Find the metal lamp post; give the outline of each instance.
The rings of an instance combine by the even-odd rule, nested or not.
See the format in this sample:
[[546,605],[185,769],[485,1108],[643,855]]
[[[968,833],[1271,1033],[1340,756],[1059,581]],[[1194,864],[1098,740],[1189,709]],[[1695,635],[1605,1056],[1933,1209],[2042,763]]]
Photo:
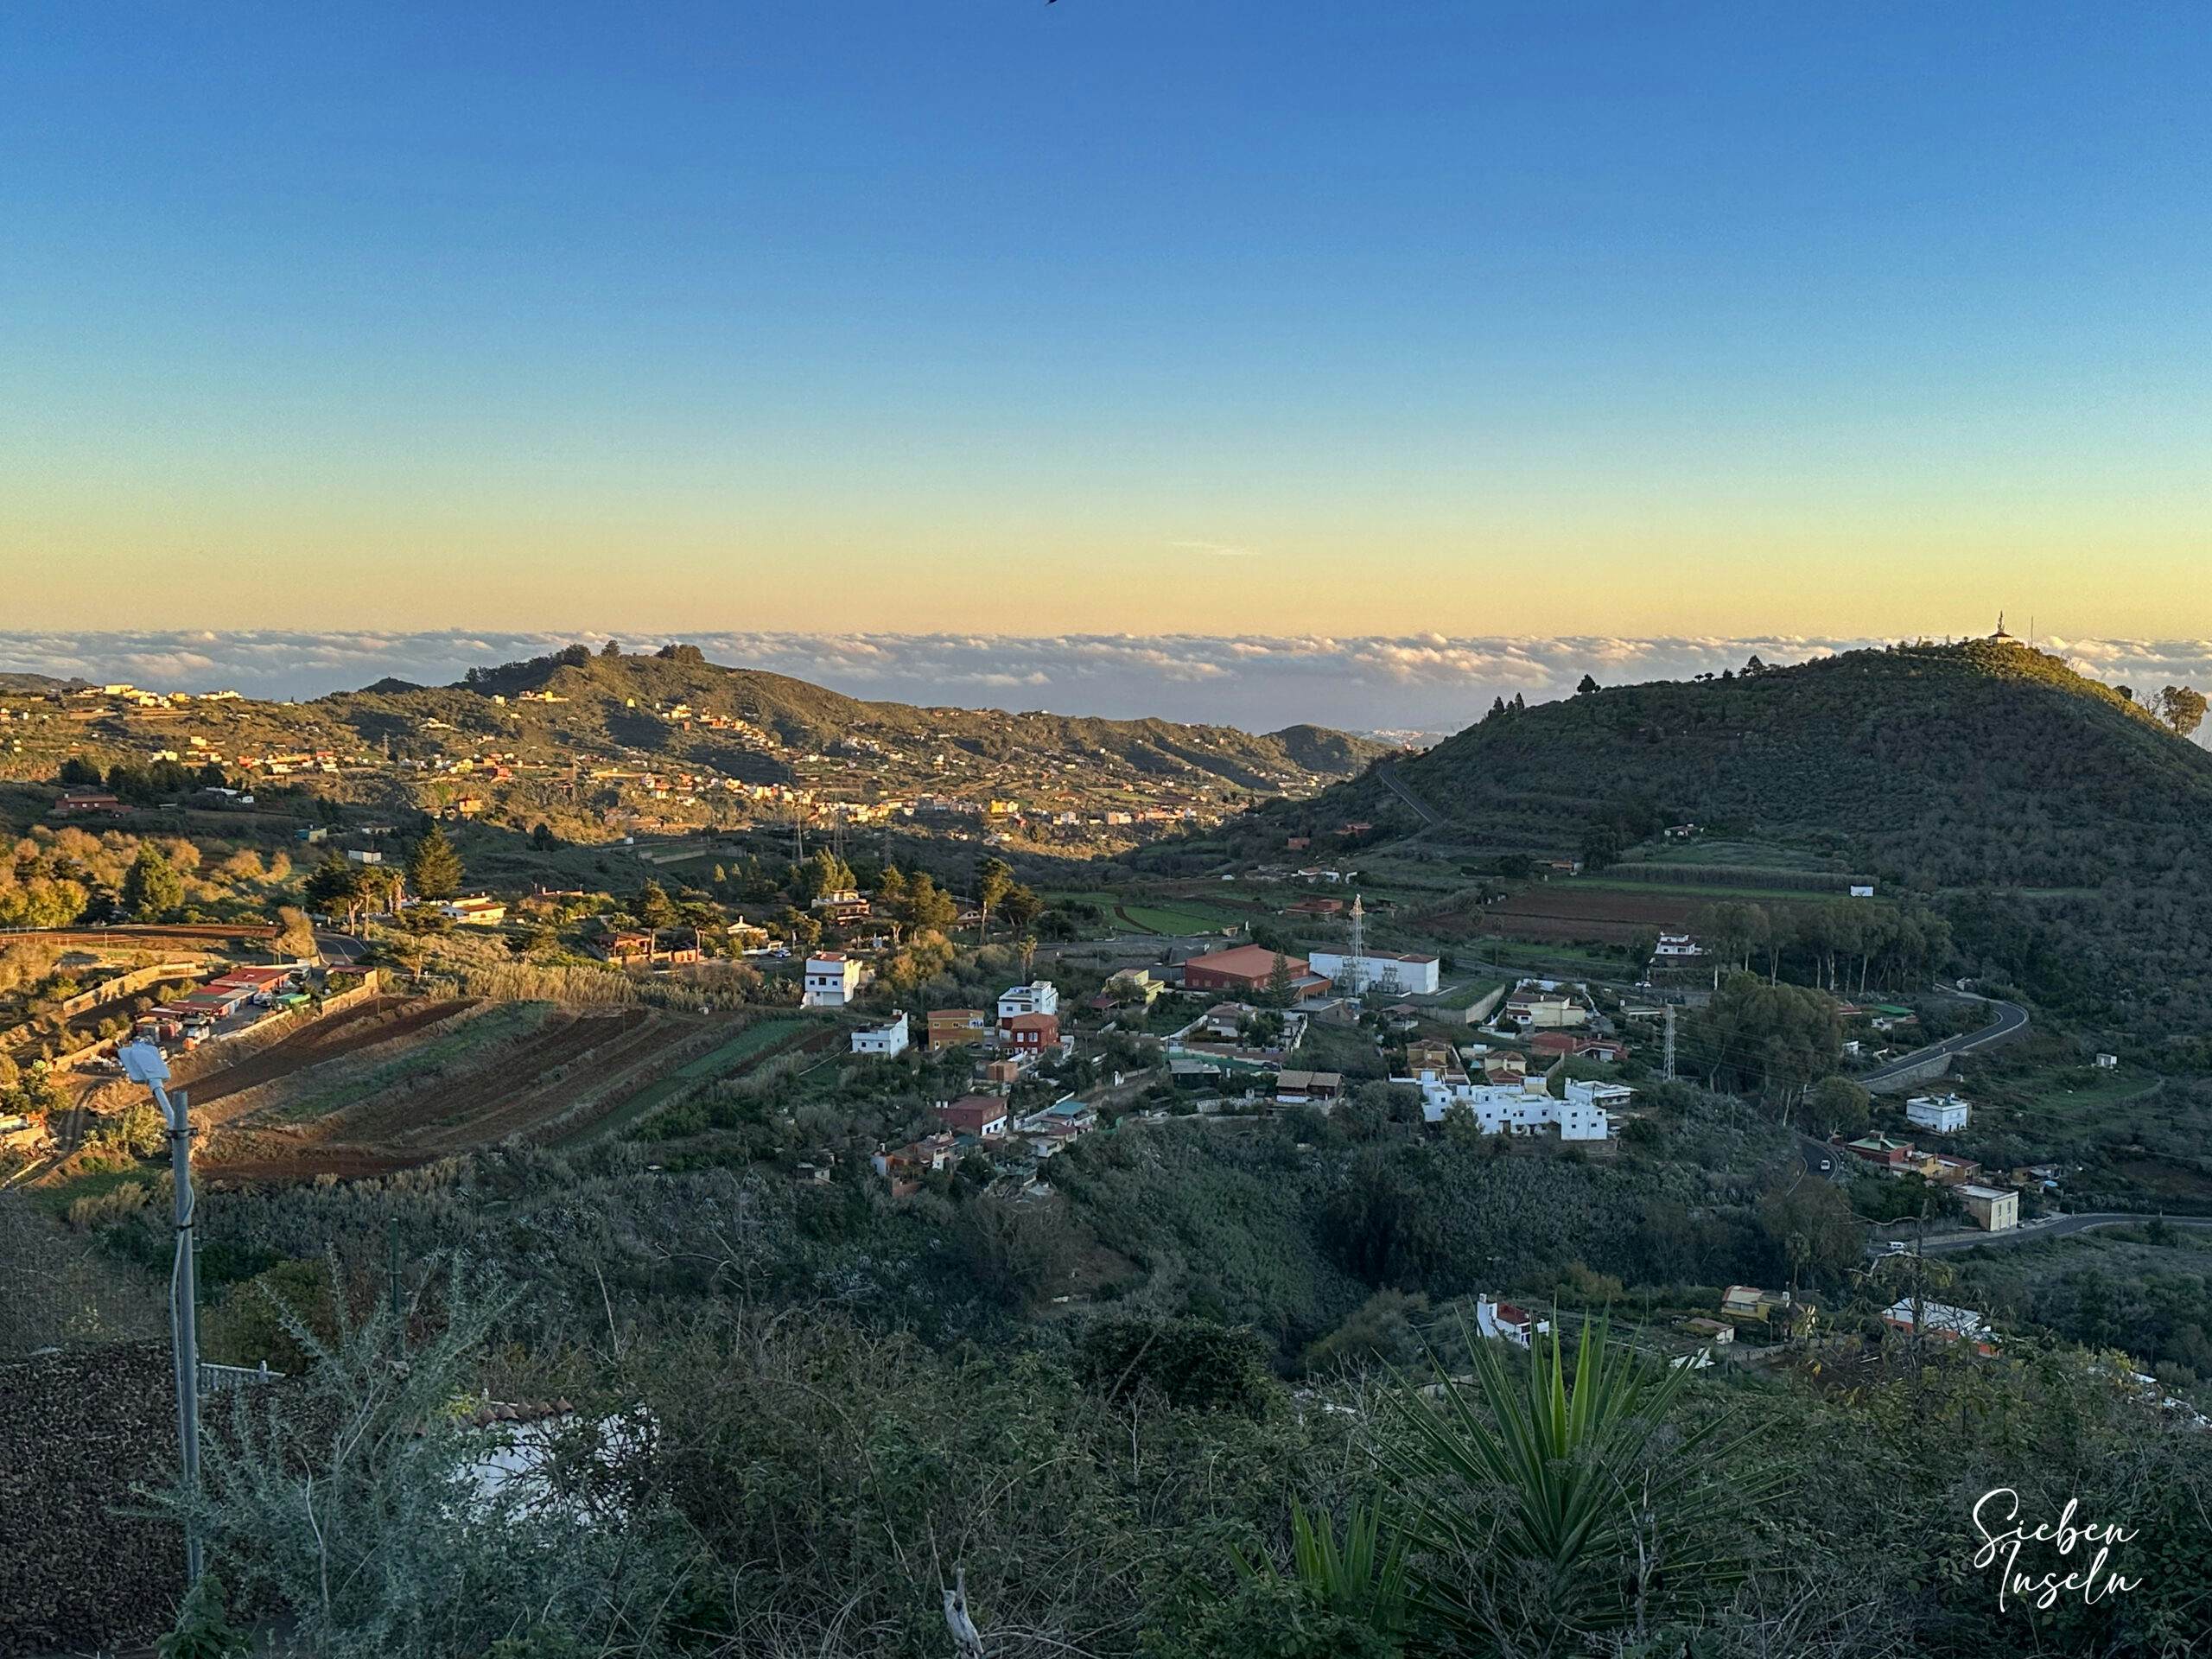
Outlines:
[[[194,1195],[191,1179],[188,1100],[181,1091],[173,1100],[163,1086],[170,1075],[165,1058],[155,1044],[142,1041],[118,1046],[118,1054],[130,1079],[148,1087],[162,1115],[170,1144],[174,1187],[175,1257],[171,1287],[171,1315],[182,1479],[187,1493],[196,1498],[199,1488],[199,1368],[197,1349],[194,1245]],[[201,1574],[204,1553],[196,1519],[188,1516],[186,1526],[188,1590]]]

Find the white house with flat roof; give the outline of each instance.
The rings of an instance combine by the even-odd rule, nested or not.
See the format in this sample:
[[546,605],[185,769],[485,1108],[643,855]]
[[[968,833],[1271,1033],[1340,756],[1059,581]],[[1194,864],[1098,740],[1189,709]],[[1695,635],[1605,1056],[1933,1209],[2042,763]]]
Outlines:
[[1049,981],[1039,980],[1028,983],[1010,987],[1001,994],[997,1004],[998,1020],[1002,1023],[1020,1015],[1033,1014],[1057,1015],[1058,997],[1056,987]]
[[802,1007],[810,1008],[845,1007],[857,993],[865,978],[865,965],[856,957],[840,951],[824,951],[810,957],[805,963]]
[[1955,1093],[1910,1097],[1906,1103],[1905,1115],[1908,1122],[1916,1127],[1938,1134],[1955,1133],[1967,1128],[1970,1117],[1971,1105]]
[[880,1025],[856,1029],[851,1033],[850,1046],[853,1053],[890,1057],[904,1053],[911,1045],[907,1015],[902,1011],[891,1020]]
[[1553,1097],[1542,1076],[1531,1077],[1518,1084],[1478,1084],[1425,1070],[1417,1078],[1392,1080],[1412,1083],[1421,1090],[1425,1122],[1440,1124],[1449,1110],[1464,1107],[1483,1134],[1529,1135],[1554,1129],[1561,1141],[1600,1141],[1612,1137],[1611,1121],[1603,1102],[1623,1103],[1628,1092],[1618,1086],[1569,1081],[1565,1099]]

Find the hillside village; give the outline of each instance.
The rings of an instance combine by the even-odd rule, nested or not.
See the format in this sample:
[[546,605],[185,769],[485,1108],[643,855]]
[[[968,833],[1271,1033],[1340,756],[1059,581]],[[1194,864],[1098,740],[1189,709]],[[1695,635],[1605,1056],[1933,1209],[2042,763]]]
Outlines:
[[[935,1342],[1102,1341],[1131,1318],[1161,1341],[1242,1332],[1256,1389],[1313,1393],[1442,1342],[1528,1351],[1632,1303],[1637,1351],[1723,1388],[1924,1387],[1931,1368],[2003,1369],[2070,1343],[2130,1409],[2193,1436],[2212,1402],[2212,1306],[2189,1287],[2212,1233],[2212,1175],[2201,1148],[2212,1060],[2200,1037],[2024,987],[1977,929],[1986,896],[1932,879],[1885,845],[1732,817],[1690,797],[1431,823],[1391,791],[1435,788],[1431,758],[1370,752],[1357,777],[1264,771],[1231,740],[1187,762],[984,743],[954,721],[938,747],[799,734],[688,700],[621,709],[632,746],[575,752],[537,719],[566,696],[562,663],[499,671],[452,693],[487,729],[429,715],[365,741],[365,712],[64,686],[4,700],[15,842],[0,896],[0,1207],[42,1240],[99,1240],[116,1272],[87,1295],[117,1310],[162,1228],[164,1134],[123,1052],[157,1052],[191,1103],[210,1227],[246,1229],[207,1274],[209,1363],[280,1378],[303,1359],[251,1306],[312,1267],[328,1217],[362,1262],[428,1262],[457,1227],[524,1278],[543,1273],[460,1220],[494,1181],[526,1240],[563,1229],[575,1191],[649,1233],[704,1204],[752,1272]],[[670,1255],[626,1232],[592,1259],[626,1306],[671,1308]],[[2099,1261],[2144,1264],[2124,1316],[2098,1312]]]

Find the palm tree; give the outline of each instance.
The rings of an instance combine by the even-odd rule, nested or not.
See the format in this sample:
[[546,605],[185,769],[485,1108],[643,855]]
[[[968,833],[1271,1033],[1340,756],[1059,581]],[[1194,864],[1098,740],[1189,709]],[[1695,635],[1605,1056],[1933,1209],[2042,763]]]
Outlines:
[[1592,1632],[1643,1632],[1657,1618],[1690,1617],[1733,1590],[1745,1569],[1707,1552],[1715,1521],[1762,1493],[1738,1481],[1719,1507],[1700,1494],[1693,1527],[1681,1501],[1709,1466],[1748,1437],[1723,1440],[1724,1415],[1675,1433],[1666,1423],[1689,1377],[1688,1367],[1660,1367],[1614,1338],[1602,1318],[1583,1323],[1570,1377],[1555,1327],[1522,1364],[1509,1345],[1468,1333],[1472,1373],[1462,1379],[1439,1374],[1432,1387],[1399,1390],[1402,1433],[1390,1439],[1385,1454],[1406,1503],[1398,1522],[1409,1545],[1408,1589],[1411,1609],[1432,1637],[1472,1652],[1578,1651]]

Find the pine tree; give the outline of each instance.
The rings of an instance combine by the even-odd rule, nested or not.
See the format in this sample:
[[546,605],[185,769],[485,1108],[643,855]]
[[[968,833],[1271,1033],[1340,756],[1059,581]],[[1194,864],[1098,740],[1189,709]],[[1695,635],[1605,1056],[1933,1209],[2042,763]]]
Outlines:
[[407,864],[408,879],[417,896],[429,901],[450,899],[460,892],[464,877],[463,864],[442,827],[433,824],[416,842],[410,854]]

